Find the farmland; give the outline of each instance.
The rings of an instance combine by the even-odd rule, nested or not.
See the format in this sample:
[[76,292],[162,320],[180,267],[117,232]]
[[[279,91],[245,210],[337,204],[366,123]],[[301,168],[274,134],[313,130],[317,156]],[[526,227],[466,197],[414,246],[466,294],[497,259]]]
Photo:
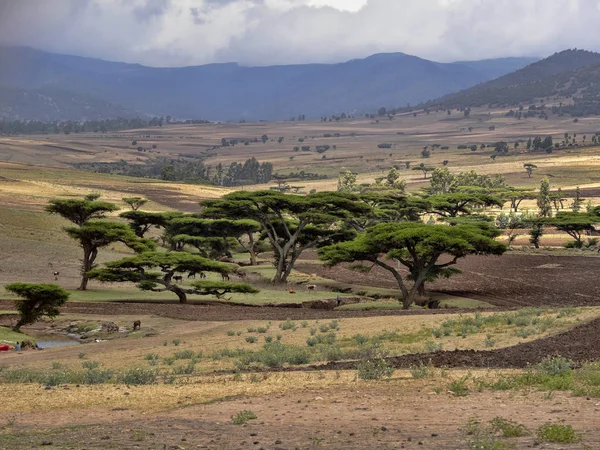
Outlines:
[[[527,153],[522,143],[518,153],[491,159],[494,148],[459,150],[458,146],[522,140],[551,134],[557,142],[567,133],[590,139],[600,128],[597,118],[514,119],[505,116],[506,110],[473,109],[469,117],[443,111],[374,119],[344,119],[339,121],[181,125],[104,134],[0,136],[0,286],[16,282],[57,283],[72,294],[59,317],[22,328],[31,337],[70,333],[84,344],[0,355],[0,393],[7,408],[0,409],[0,448],[80,448],[379,448],[478,448],[476,438],[524,448],[542,442],[545,448],[599,448],[598,383],[597,351],[587,348],[598,337],[600,320],[599,291],[595,278],[600,262],[596,249],[568,249],[561,246],[571,238],[555,229],[543,236],[540,249],[530,247],[525,229],[503,256],[467,256],[456,264],[463,273],[426,284],[429,295],[440,301],[441,309],[398,309],[398,285],[389,273],[377,267],[368,272],[351,271],[349,262],[329,268],[310,250],[301,255],[286,286],[271,285],[273,255],[269,250],[259,253],[259,265],[243,267],[246,280],[261,289],[258,294],[233,293],[222,299],[190,297],[188,304],[179,304],[173,293],[140,291],[130,283],[102,283],[92,280],[89,291],[79,292],[81,248],[62,231],[69,221],[43,211],[51,198],[78,198],[93,192],[125,209],[122,197],[139,196],[149,200],[143,210],[199,212],[199,201],[219,198],[235,190],[206,184],[180,183],[76,170],[77,164],[124,161],[136,165],[161,157],[225,166],[251,158],[272,163],[276,174],[315,173],[327,179],[289,181],[303,192],[335,190],[340,171],[357,171],[359,183],[371,183],[396,164],[411,193],[429,185],[420,171],[406,170],[406,162],[448,168],[452,173],[474,170],[481,174],[503,174],[508,185],[536,189],[544,175],[571,199],[576,185],[592,206],[600,205],[600,147],[583,145],[549,152]],[[573,425],[579,438],[569,445],[540,439],[543,424]],[[500,417],[517,421],[529,432],[506,440],[491,429],[491,420]],[[15,321],[14,297],[0,287],[0,326],[10,327]],[[99,251],[98,264],[133,255],[125,245],[116,242]],[[558,353],[573,364],[555,373],[543,365]],[[394,372],[371,380],[372,361],[386,361]],[[259,139],[256,143],[220,147],[222,139]],[[120,333],[106,333],[101,325],[112,320],[122,327]],[[420,151],[436,143],[449,149],[436,148],[425,161]],[[311,304],[338,301],[342,307],[314,309]],[[522,167],[525,162],[538,166],[530,178]],[[536,200],[526,200],[520,208],[536,211]],[[243,186],[246,191],[269,188],[272,184]],[[235,253],[235,262],[246,262],[248,254]],[[324,144],[331,147],[322,154],[313,150]],[[141,331],[131,329],[135,319],[142,322]],[[124,224],[115,212],[107,218]],[[292,150],[310,144],[312,151]],[[377,148],[380,143],[391,143],[393,148]]]

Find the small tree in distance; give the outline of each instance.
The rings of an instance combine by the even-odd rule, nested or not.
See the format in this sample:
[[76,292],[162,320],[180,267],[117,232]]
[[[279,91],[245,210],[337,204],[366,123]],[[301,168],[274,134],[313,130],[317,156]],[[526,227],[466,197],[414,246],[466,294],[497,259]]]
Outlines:
[[528,175],[528,177],[531,177],[534,171],[537,167],[535,164],[531,163],[525,163],[523,166],[525,169]]
[[140,197],[125,197],[127,198],[122,198],[123,201],[131,207],[132,211],[136,211],[142,206],[148,202],[148,200]]
[[14,301],[19,314],[19,318],[16,324],[12,331],[19,332],[22,326],[34,323],[39,320],[42,316],[53,318],[59,315],[59,309],[68,299],[70,293],[55,284],[42,284],[20,283],[9,284],[4,286],[6,290],[15,294],[23,299]]

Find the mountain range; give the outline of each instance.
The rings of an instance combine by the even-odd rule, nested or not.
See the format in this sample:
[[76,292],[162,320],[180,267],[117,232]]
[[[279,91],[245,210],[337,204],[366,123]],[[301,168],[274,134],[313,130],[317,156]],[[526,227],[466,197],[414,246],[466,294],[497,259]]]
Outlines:
[[600,114],[600,53],[574,49],[563,51],[490,81],[482,83],[467,89],[441,97],[419,105],[418,108],[462,108],[482,106],[486,105],[507,107],[525,105],[535,101],[560,104],[556,112],[578,115]]
[[439,63],[400,53],[379,54],[336,64],[312,64],[258,67],[249,67],[228,63],[176,68],[159,68],[74,56],[55,54],[24,47],[0,47],[0,117],[16,119],[51,120],[75,120],[143,116],[170,116],[183,119],[236,120],[280,120],[302,115],[312,118],[342,113],[352,114],[376,111],[381,107],[415,104],[468,88],[519,70],[538,60],[529,58],[508,58],[469,62]]

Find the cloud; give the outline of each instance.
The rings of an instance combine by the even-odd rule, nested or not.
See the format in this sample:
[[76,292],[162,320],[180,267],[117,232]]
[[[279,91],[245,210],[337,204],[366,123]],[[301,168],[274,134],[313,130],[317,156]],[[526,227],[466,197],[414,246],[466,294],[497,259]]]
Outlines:
[[25,45],[52,51],[158,66],[177,66],[232,61],[253,65],[340,61],[381,52],[404,52],[439,61],[466,60],[512,56],[543,56],[572,47],[600,50],[596,24],[600,22],[600,0],[227,0],[11,0],[0,0],[0,44]]

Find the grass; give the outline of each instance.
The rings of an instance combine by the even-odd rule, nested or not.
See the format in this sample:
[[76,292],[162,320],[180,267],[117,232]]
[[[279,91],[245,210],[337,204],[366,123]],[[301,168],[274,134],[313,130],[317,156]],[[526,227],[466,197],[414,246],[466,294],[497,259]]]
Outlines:
[[[479,309],[494,308],[491,304],[481,301],[466,298],[456,297],[444,294],[439,294],[433,293],[430,297],[440,300],[440,308],[445,309]],[[383,300],[343,305],[335,309],[338,310],[343,311],[396,310],[402,310],[402,303],[394,299],[390,300]]]
[[257,415],[253,412],[250,410],[243,410],[245,411],[241,411],[232,417],[232,423],[237,425],[241,425],[246,423],[250,420],[252,420],[257,419]]
[[25,340],[29,340],[35,343],[35,338],[22,333],[15,332],[8,328],[4,327],[0,327],[0,343],[3,342],[13,345],[17,342],[20,342]]
[[537,436],[539,440],[543,441],[561,443],[575,443],[581,441],[581,436],[577,433],[575,431],[571,425],[556,424],[550,423],[546,423],[537,429]]

